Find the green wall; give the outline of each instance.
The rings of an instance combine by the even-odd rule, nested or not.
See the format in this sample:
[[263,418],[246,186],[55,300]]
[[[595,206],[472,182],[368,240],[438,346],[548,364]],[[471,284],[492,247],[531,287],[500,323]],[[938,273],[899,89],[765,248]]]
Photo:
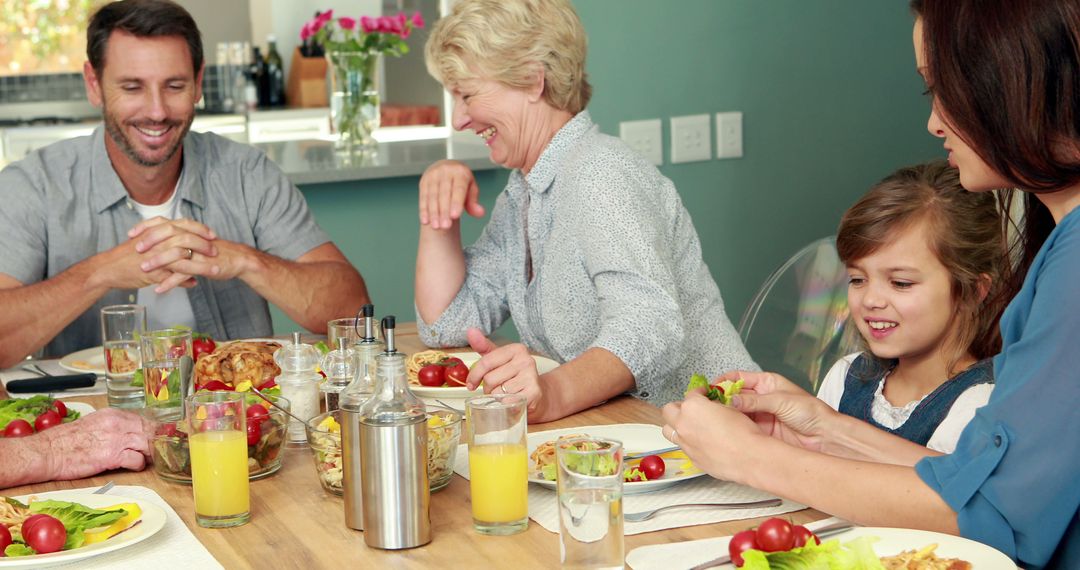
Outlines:
[[[941,144],[925,131],[928,108],[911,50],[911,19],[905,1],[825,0],[575,0],[589,37],[588,69],[595,93],[589,110],[604,132],[617,134],[619,121],[658,118],[664,119],[665,162],[669,161],[669,117],[740,110],[744,115],[744,158],[661,166],[661,171],[674,181],[702,239],[705,259],[722,290],[731,320],[735,323],[761,283],[775,267],[807,242],[834,232],[842,211],[876,181],[898,167],[942,155]],[[318,220],[365,276],[379,312],[413,320],[412,289],[417,233],[416,201],[418,176],[374,182],[307,186],[302,188]],[[505,171],[479,173],[483,202],[490,207],[506,180]],[[276,311],[277,332],[296,330],[296,325]],[[466,224],[466,242],[476,236],[483,222]]]

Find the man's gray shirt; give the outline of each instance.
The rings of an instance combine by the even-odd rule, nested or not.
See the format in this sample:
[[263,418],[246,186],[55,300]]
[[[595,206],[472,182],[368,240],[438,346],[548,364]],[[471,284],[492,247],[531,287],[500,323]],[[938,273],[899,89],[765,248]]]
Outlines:
[[[127,232],[141,221],[106,152],[104,127],[97,128],[92,135],[51,144],[0,171],[0,271],[28,286],[53,277],[79,262],[128,241]],[[301,193],[260,150],[215,135],[189,132],[183,143],[183,173],[177,190],[181,216],[207,225],[223,240],[241,243],[290,261],[330,240],[315,222]],[[222,281],[199,278],[197,286],[187,290],[199,330],[220,339],[266,336],[273,332],[267,301],[239,279]],[[61,332],[45,349],[48,356],[59,356],[101,343],[100,309],[107,305],[133,303],[138,290],[111,290]]]

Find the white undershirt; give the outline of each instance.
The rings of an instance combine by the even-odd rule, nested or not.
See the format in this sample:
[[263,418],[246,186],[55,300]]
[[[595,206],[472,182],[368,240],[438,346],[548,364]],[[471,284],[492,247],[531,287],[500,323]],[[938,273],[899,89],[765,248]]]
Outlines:
[[[196,321],[186,288],[177,287],[163,294],[154,293],[155,284],[138,289],[137,303],[146,307],[147,324],[151,331],[181,325],[195,329]],[[135,210],[144,220],[159,216],[172,220],[179,218],[179,202],[175,188],[167,201],[159,205],[147,205],[131,200]]]
[[[945,453],[952,453],[963,430],[973,417],[976,410],[986,404],[994,387],[991,383],[972,385],[958,397],[943,421],[937,427],[927,444],[928,448]],[[904,406],[894,406],[883,396],[884,377],[879,380],[871,410],[873,420],[890,429],[896,429],[904,424],[922,399],[911,402]],[[834,409],[838,409],[844,392],[846,375],[849,367],[860,353],[855,353],[838,360],[828,373],[819,388],[817,397]]]

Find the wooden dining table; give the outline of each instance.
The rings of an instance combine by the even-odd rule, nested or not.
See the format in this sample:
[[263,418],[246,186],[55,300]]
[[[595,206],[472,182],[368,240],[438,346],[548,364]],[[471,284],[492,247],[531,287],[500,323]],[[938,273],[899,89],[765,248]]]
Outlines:
[[[469,481],[455,474],[449,485],[431,496],[430,510],[432,541],[421,547],[403,550],[382,550],[365,546],[362,532],[345,527],[342,497],[325,492],[318,481],[310,448],[286,448],[282,467],[275,475],[250,483],[252,521],[245,525],[227,529],[206,529],[196,525],[192,486],[163,481],[149,467],[141,472],[110,471],[85,479],[49,482],[4,489],[0,493],[7,496],[100,486],[110,481],[118,485],[145,486],[155,491],[170,504],[193,534],[225,568],[442,568],[501,569],[556,568],[560,565],[559,537],[531,520],[527,531],[510,536],[486,536],[472,529]],[[529,425],[529,432],[569,427],[629,423],[663,424],[661,410],[629,396],[623,396],[554,422]],[[625,536],[625,553],[642,546],[724,536],[755,526],[764,519],[744,519]],[[397,330],[397,349],[409,353],[425,349],[412,323],[402,323]],[[794,523],[805,524],[828,516],[811,508],[783,515]],[[63,399],[86,402],[98,409],[107,405],[105,395]],[[673,561],[672,570],[680,570],[677,561]]]

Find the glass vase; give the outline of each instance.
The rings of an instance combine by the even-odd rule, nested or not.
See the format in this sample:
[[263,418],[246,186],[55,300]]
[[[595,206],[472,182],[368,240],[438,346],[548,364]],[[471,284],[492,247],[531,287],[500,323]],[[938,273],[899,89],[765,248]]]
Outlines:
[[354,149],[374,146],[373,133],[380,125],[380,102],[378,74],[378,65],[381,54],[362,51],[329,51],[327,55],[331,77],[331,131],[337,135],[336,146],[340,149]]

